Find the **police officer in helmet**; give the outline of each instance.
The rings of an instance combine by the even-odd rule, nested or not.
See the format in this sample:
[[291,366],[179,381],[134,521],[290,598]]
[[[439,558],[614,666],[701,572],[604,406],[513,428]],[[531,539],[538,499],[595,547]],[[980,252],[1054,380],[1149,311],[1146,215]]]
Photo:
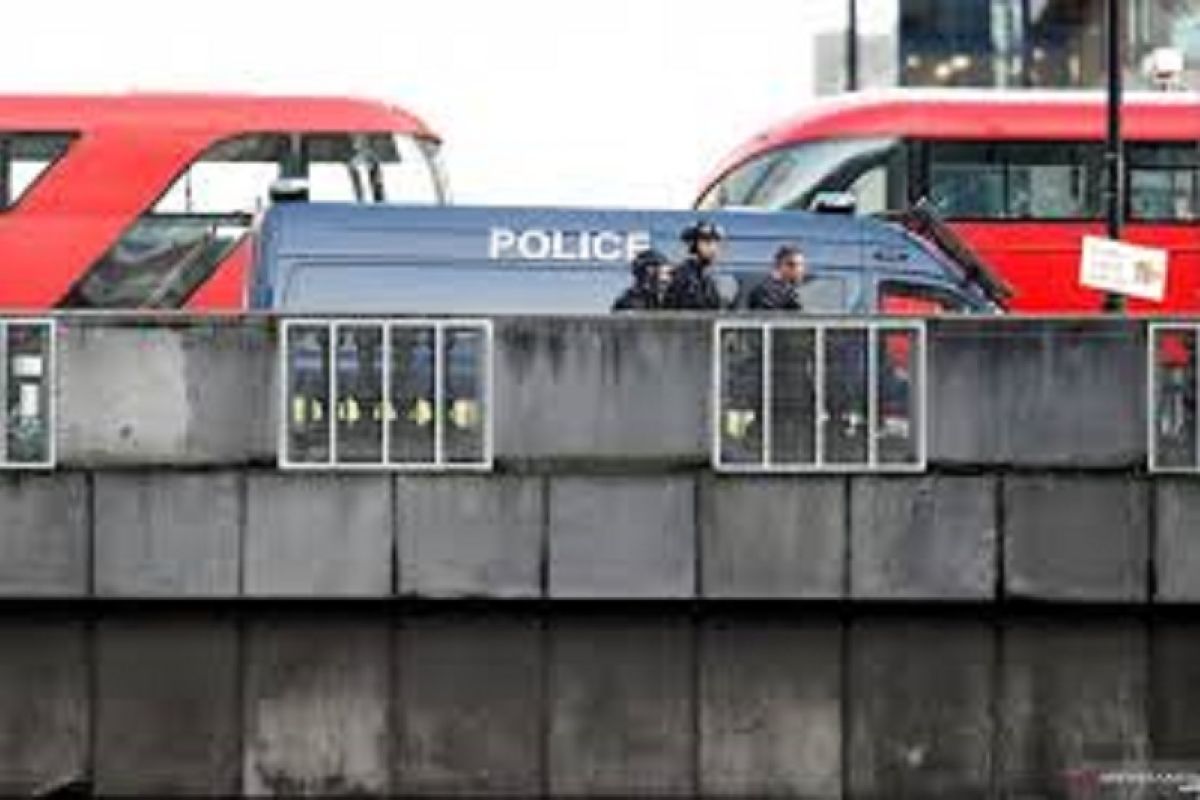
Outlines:
[[631,265],[634,283],[618,297],[613,306],[613,311],[632,310],[652,310],[665,308],[665,292],[670,280],[671,266],[663,254],[653,248],[638,252]]
[[722,307],[722,300],[712,274],[724,235],[720,227],[710,221],[700,220],[686,227],[681,234],[681,240],[687,245],[688,255],[684,262],[676,269],[666,293],[666,306],[675,309],[716,310]]

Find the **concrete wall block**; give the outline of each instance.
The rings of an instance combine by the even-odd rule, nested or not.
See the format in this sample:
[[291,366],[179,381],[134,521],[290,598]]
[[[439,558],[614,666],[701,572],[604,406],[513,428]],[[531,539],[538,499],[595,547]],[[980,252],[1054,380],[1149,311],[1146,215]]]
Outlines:
[[1177,478],[1159,478],[1155,484],[1156,522],[1156,542],[1155,562],[1156,576],[1155,601],[1162,603],[1200,603],[1200,483],[1193,478]]
[[845,562],[845,480],[838,477],[715,477],[702,481],[701,529],[702,589],[705,598],[781,599],[792,598],[841,598],[844,592]]
[[98,595],[137,597],[164,596],[169,597],[236,596],[239,591],[241,480],[237,473],[97,472],[95,479],[95,588]]
[[65,464],[161,464],[238,463],[274,456],[274,348],[264,322],[190,321],[180,326],[131,320],[78,321],[65,326],[60,337],[59,460]]
[[946,319],[933,322],[930,329],[930,461],[948,463],[1083,466],[1122,466],[1144,464],[1145,452],[1145,375],[1145,340],[1141,322],[1129,320],[1022,320],[1018,323],[993,320]]
[[387,621],[351,616],[270,617],[262,614],[248,627],[245,708],[244,791],[249,796],[360,796],[384,794],[390,790],[389,727],[390,639]]
[[837,621],[740,617],[712,618],[703,625],[700,653],[700,753],[701,797],[767,798],[774,797],[837,798],[842,796],[842,633]]
[[1200,621],[1193,619],[1158,620],[1152,628],[1153,641],[1150,652],[1153,658],[1148,689],[1150,693],[1150,737],[1153,748],[1153,758],[1159,763],[1194,763],[1200,751],[1200,726],[1195,721],[1200,718]]
[[236,325],[219,322],[199,325],[183,339],[184,373],[188,388],[187,453],[191,458],[209,463],[274,463],[277,457],[278,395],[277,337],[270,320],[238,320]]
[[549,593],[553,598],[690,598],[695,594],[695,544],[694,481],[689,478],[647,476],[643,477],[559,477],[550,480]]
[[387,596],[392,593],[394,564],[391,483],[390,477],[374,475],[270,473],[249,474],[244,573],[246,595],[260,596],[330,597],[339,596]]
[[553,623],[550,668],[549,795],[554,796],[693,797],[696,791],[694,762],[692,636],[687,619],[614,617],[586,619],[577,618]]
[[1145,602],[1148,598],[1149,511],[1147,486],[1132,476],[1046,476],[1005,477],[1004,494],[1006,592],[1013,596],[1052,600],[1092,602]]
[[232,796],[240,791],[239,752],[241,718],[238,700],[238,636],[236,622],[205,612],[164,616],[108,618],[96,628],[96,663],[95,788],[97,795],[155,797],[180,796]]
[[400,477],[397,482],[396,507],[400,585],[401,593],[428,597],[473,596],[507,598],[536,597],[541,595],[544,495],[542,478],[438,476],[434,477]]
[[[1107,615],[1102,619],[1033,619],[1014,622],[1007,627],[1003,657],[1000,701],[997,706],[1001,719],[999,783],[1016,796],[1067,796],[1067,772],[1089,767],[1120,769],[1122,765],[1145,764],[1149,753],[1147,720],[1147,643],[1145,627],[1136,620]],[[1110,796],[1140,797],[1136,792]]]
[[988,600],[995,596],[997,535],[996,526],[995,478],[987,477],[926,476],[922,477],[860,477],[852,480],[850,594],[855,598],[875,600]]
[[990,798],[992,765],[995,640],[990,624],[968,620],[893,618],[861,617],[850,626],[849,684],[844,693],[849,723],[847,795],[856,798]]
[[89,726],[88,673],[84,624],[76,616],[35,614],[25,610],[0,615],[0,791],[0,797],[30,797],[37,791],[88,778],[88,736]]
[[501,458],[567,457],[608,458],[671,458],[706,459],[707,447],[711,322],[700,319],[662,319],[651,325],[636,319],[578,319],[513,319],[499,321],[496,331],[496,417],[497,455]]
[[13,474],[0,476],[0,597],[82,596],[88,592],[88,521],[89,495],[86,477],[81,473],[60,472],[47,474]]
[[543,778],[543,648],[542,623],[537,617],[508,614],[443,614],[404,618],[397,641],[398,755],[395,783],[397,793],[406,796],[539,797]]

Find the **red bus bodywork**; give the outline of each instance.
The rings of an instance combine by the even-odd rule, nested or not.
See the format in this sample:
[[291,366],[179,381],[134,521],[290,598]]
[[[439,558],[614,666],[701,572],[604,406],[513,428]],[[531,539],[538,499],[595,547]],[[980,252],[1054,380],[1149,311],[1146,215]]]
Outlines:
[[[767,130],[735,150],[704,184],[701,199],[722,179],[752,159],[778,149],[807,142],[890,136],[908,142],[1104,142],[1106,130],[1106,106],[1103,94],[1078,92],[902,90],[848,96],[815,104],[810,110]],[[1102,294],[1078,284],[1081,238],[1085,235],[1105,236],[1104,220],[951,219],[947,222],[1015,289],[1012,310],[1035,312],[1095,311],[1101,307]],[[1169,250],[1169,281],[1163,304],[1131,299],[1129,310],[1156,313],[1200,310],[1200,218],[1167,222],[1127,222],[1122,239]],[[1200,143],[1200,95],[1192,93],[1126,94],[1122,117],[1123,137],[1127,144],[1143,142]]]
[[[213,144],[241,135],[257,133],[402,133],[436,142],[437,138],[418,118],[401,109],[376,102],[331,98],[132,94],[123,96],[0,96],[0,132],[53,132],[73,135],[73,140],[63,157],[48,169],[14,206],[0,211],[0,308],[43,309],[57,306],[71,287],[167,189],[180,174]],[[189,308],[211,310],[245,308],[245,274],[251,251],[249,240],[242,240],[186,302]]]

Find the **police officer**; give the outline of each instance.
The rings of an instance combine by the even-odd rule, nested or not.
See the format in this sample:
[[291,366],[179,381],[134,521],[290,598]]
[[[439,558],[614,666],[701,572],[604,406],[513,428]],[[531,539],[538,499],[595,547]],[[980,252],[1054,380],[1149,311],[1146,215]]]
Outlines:
[[800,249],[792,245],[783,245],[776,251],[772,273],[749,294],[748,307],[755,310],[775,310],[802,311],[803,307],[799,294],[799,289],[806,277],[806,266],[804,257]]
[[663,254],[653,248],[638,252],[632,263],[633,285],[624,291],[613,304],[613,311],[632,310],[652,310],[665,308],[665,291],[670,279],[671,266]]
[[721,228],[712,222],[701,220],[685,228],[681,234],[681,239],[688,247],[688,257],[675,271],[666,293],[666,307],[674,309],[716,310],[722,308],[722,301],[712,273],[720,248],[720,243],[724,236]]

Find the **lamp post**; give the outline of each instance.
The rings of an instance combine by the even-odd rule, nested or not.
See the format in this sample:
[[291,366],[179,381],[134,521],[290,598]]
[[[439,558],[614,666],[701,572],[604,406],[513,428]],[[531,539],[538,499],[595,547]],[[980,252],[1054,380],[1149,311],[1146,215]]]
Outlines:
[[[1107,137],[1104,157],[1107,177],[1105,189],[1107,236],[1114,240],[1120,239],[1123,225],[1125,194],[1122,148],[1121,113],[1122,91],[1121,36],[1122,32],[1120,7],[1123,0],[1106,0],[1107,12],[1106,40],[1108,85],[1107,108]],[[1125,310],[1125,298],[1121,295],[1109,292],[1104,296],[1103,311],[1119,314]]]
[[847,61],[847,91],[857,91],[859,87],[858,64],[858,11],[857,0],[848,0]]

